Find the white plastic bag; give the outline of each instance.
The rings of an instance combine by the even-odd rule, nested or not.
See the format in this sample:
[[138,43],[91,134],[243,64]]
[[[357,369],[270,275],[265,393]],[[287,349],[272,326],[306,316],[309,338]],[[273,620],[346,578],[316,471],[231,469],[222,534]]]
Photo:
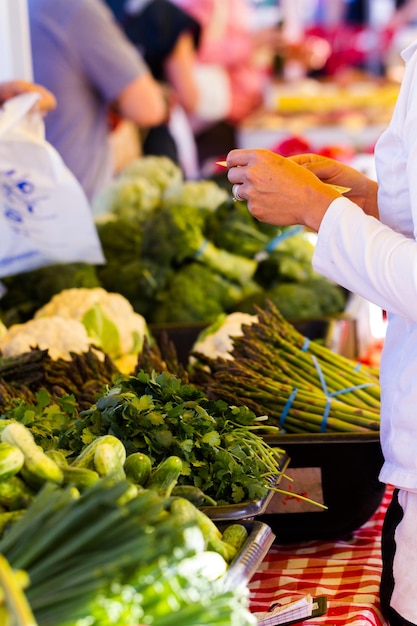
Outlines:
[[16,274],[59,263],[84,262],[98,265],[105,262],[90,206],[83,190],[58,153],[45,139],[43,117],[32,108],[39,96],[35,93],[26,93],[18,96],[6,102],[0,109],[0,277]]

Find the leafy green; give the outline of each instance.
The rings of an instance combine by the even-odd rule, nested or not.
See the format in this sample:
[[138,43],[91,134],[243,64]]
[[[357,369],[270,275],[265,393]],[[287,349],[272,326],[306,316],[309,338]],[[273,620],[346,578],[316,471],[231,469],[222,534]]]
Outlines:
[[114,355],[118,355],[122,353],[120,335],[117,325],[105,315],[100,304],[96,302],[89,310],[85,312],[82,318],[82,323],[86,329],[88,334],[107,354]]
[[256,434],[262,427],[259,422],[264,421],[245,406],[229,406],[226,402],[211,400],[202,392],[192,385],[183,384],[177,377],[167,374],[151,375],[142,371],[135,377],[120,377],[109,391],[100,397],[94,406],[80,414],[80,418],[65,434],[67,445],[74,456],[80,452],[87,431],[87,437],[111,434],[119,438],[124,444],[128,454],[138,451],[147,453],[155,466],[169,455],[178,455],[183,461],[183,473],[178,484],[193,484],[219,503],[237,503],[247,499],[255,499],[265,496],[269,487],[269,477],[279,471],[280,455],[266,444],[262,437]]
[[44,450],[56,449],[60,447],[60,439],[63,432],[70,428],[78,417],[75,398],[71,395],[66,395],[52,398],[51,394],[44,388],[35,393],[35,405],[29,405],[23,401],[16,402],[16,406],[2,413],[0,423],[1,425],[1,420],[15,420],[22,423],[30,429],[34,437],[37,444]]

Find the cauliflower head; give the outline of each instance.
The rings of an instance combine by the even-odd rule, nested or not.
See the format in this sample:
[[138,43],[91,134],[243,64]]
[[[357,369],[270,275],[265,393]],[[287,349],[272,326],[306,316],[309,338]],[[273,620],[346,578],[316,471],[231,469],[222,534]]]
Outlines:
[[228,192],[214,181],[208,180],[200,180],[196,181],[185,181],[180,185],[168,187],[163,193],[161,203],[163,207],[177,206],[197,208],[202,210],[215,211],[221,204],[227,200],[229,196]]
[[252,324],[257,322],[258,316],[240,312],[235,312],[227,315],[222,315],[212,324],[201,332],[197,338],[192,348],[192,352],[197,352],[205,355],[211,358],[222,358],[232,360],[233,341],[233,337],[238,337],[243,335],[243,326]]
[[95,288],[76,288],[64,290],[53,296],[49,302],[39,309],[34,315],[35,319],[59,316],[68,320],[75,320],[82,323],[93,343],[107,353],[115,360],[129,354],[136,355],[141,352],[145,336],[149,335],[147,323],[143,316],[135,312],[129,301],[119,293],[109,292],[100,287]]
[[109,216],[113,215],[142,222],[159,206],[161,194],[161,191],[157,184],[145,178],[119,177],[112,182],[101,192],[97,194],[93,200],[92,208],[96,219],[103,219],[103,216]]
[[161,192],[170,187],[179,185],[183,183],[183,174],[181,168],[173,161],[169,157],[161,155],[146,155],[138,158],[132,161],[123,168],[119,175],[122,178],[145,178],[157,186]]
[[0,338],[0,352],[4,357],[16,356],[28,352],[33,348],[38,348],[42,350],[48,350],[50,357],[55,360],[61,359],[71,360],[71,352],[79,354],[87,352],[93,343],[82,323],[74,319],[68,319],[54,315],[46,318],[33,319],[21,324],[13,324]]

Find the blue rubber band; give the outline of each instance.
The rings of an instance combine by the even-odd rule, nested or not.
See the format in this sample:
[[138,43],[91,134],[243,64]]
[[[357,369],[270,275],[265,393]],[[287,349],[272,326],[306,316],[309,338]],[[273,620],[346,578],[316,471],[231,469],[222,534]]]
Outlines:
[[320,432],[323,433],[326,431],[327,423],[330,412],[331,404],[331,398],[329,398],[326,404],[321,424]]
[[298,388],[294,388],[289,397],[287,401],[281,414],[279,422],[279,426],[282,427],[288,414],[292,404],[297,394],[298,390]]
[[362,366],[362,363],[358,362],[354,368],[354,371],[359,371]]
[[305,337],[304,343],[301,349],[302,352],[306,352],[308,349],[310,345],[311,341],[309,338]]
[[275,237],[269,242],[265,249],[267,252],[271,252],[275,250],[279,245],[283,241],[292,236],[300,232],[304,228],[301,226],[296,226],[286,230]]
[[327,400],[323,416],[321,427],[321,432],[325,432],[326,427],[330,411],[332,398],[336,397],[343,394],[370,386],[374,385],[374,383],[365,383],[357,385],[334,391],[329,393],[327,387],[325,379],[319,363],[317,359],[314,355],[310,355],[313,361],[319,376],[323,391]]
[[194,255],[195,259],[196,258],[202,255],[209,242],[207,241],[209,240],[204,240],[202,244],[199,249],[198,249]]

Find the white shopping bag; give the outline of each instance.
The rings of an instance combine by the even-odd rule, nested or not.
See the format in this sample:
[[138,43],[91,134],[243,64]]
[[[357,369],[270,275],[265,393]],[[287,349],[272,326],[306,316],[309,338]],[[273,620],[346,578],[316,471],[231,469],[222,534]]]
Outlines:
[[94,264],[100,264],[105,262],[90,206],[83,190],[58,153],[45,139],[43,118],[33,107],[39,96],[35,93],[26,93],[18,96],[6,102],[0,109],[0,277],[12,275],[59,263],[84,262]]

